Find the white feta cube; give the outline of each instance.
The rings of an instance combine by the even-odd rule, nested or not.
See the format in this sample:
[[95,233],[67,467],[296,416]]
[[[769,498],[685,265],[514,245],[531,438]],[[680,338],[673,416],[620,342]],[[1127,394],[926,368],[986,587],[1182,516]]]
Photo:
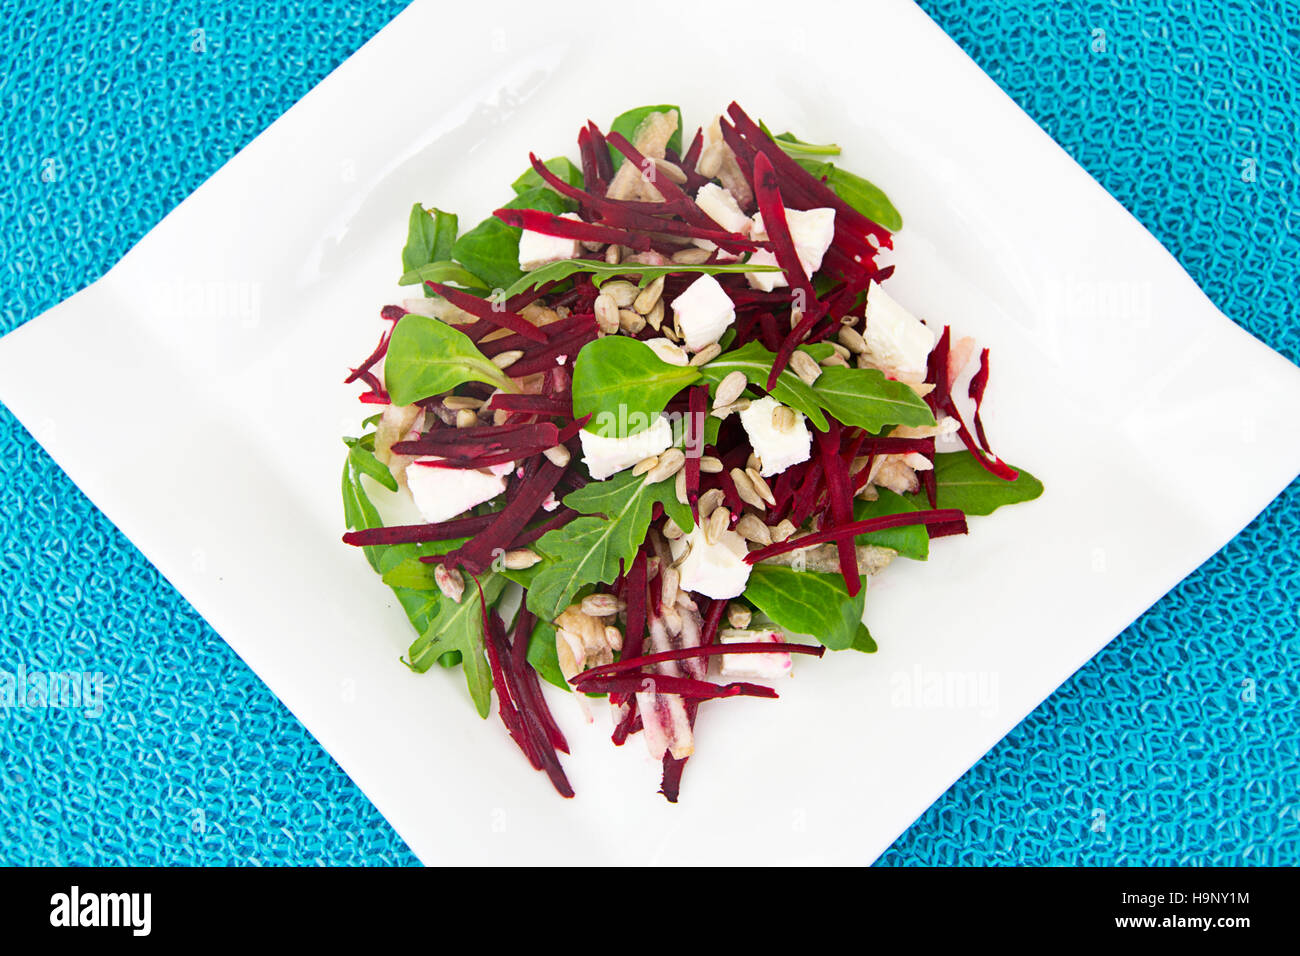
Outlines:
[[715,599],[725,599],[739,596],[744,591],[751,569],[744,559],[748,552],[747,541],[734,531],[724,530],[713,543],[708,542],[699,523],[688,535],[671,542],[671,552],[675,560],[679,560],[680,585],[683,589]]
[[[746,273],[746,279],[751,288],[766,292],[770,292],[777,288],[786,287],[788,283],[784,273],[780,271]],[[760,249],[752,253],[746,264],[766,266],[779,266],[775,255],[770,250]]]
[[[579,257],[581,253],[579,240],[547,235],[524,229],[521,234],[519,245],[519,265],[521,270],[527,272],[551,262]],[[582,221],[576,213],[565,213],[560,217],[577,221]]]
[[768,477],[779,474],[791,466],[807,460],[811,457],[812,438],[804,414],[795,410],[795,425],[785,432],[778,429],[773,422],[773,413],[781,404],[769,395],[750,403],[749,407],[739,413],[739,417],[749,439],[751,447],[762,463],[761,476]]
[[650,427],[624,438],[606,437],[584,429],[578,433],[583,451],[583,461],[587,466],[593,480],[602,480],[632,466],[644,459],[662,452],[673,444],[672,428],[667,418],[660,416]]
[[713,276],[705,274],[698,278],[670,303],[688,348],[697,351],[717,341],[735,320],[734,304],[720,284]]
[[[792,655],[788,652],[768,653],[725,654],[721,656],[719,671],[721,676],[731,678],[773,680],[792,676]],[[784,644],[784,635],[780,632],[769,630],[725,629],[720,632],[719,639],[721,644],[756,643]]]
[[506,488],[506,477],[514,467],[513,462],[487,469],[456,469],[435,467],[422,463],[442,460],[436,456],[424,456],[414,460],[406,470],[406,481],[416,507],[426,522],[435,523],[448,521],[504,492]]
[[704,213],[726,231],[748,236],[753,222],[742,210],[730,191],[714,183],[706,183],[697,193],[695,199],[696,203]]
[[[810,277],[819,270],[826,252],[834,240],[835,209],[828,207],[821,207],[808,210],[797,210],[786,207],[785,212],[788,228],[800,262],[806,274]],[[770,238],[764,228],[761,213],[755,213],[750,234],[753,239],[762,241]],[[767,252],[771,259],[770,263],[765,260],[761,264],[775,264],[775,256]],[[755,273],[754,278],[765,278],[762,273]],[[780,287],[785,285],[785,279],[781,276]],[[766,251],[760,250],[755,257]]]
[[658,337],[644,340],[643,344],[647,345],[662,362],[679,366],[687,366],[689,362],[688,356],[680,347],[665,337]]
[[867,358],[875,365],[897,375],[904,374],[914,376],[925,372],[929,354],[936,340],[933,332],[890,297],[881,286],[872,280],[868,289],[865,313],[866,323],[864,338],[868,350]]

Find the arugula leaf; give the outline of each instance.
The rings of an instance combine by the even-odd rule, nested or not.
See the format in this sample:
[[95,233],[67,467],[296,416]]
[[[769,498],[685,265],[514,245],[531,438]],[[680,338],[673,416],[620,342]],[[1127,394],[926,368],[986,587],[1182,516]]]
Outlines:
[[863,653],[875,653],[879,648],[865,624],[859,624],[859,629],[850,648]]
[[478,350],[472,340],[462,332],[436,319],[410,312],[400,319],[391,337],[385,361],[385,382],[394,404],[405,405],[449,390],[460,384],[472,381],[487,383],[508,391],[517,391],[517,387],[503,372]]
[[[680,156],[682,149],[682,116],[679,106],[663,104],[638,107],[625,112],[616,117],[611,124],[610,131],[620,133],[631,143],[635,144],[638,130],[647,117],[653,112],[676,112],[678,121],[676,129],[666,145]],[[618,169],[626,159],[622,154],[611,146],[609,148],[614,170]]]
[[736,262],[692,265],[674,263],[662,266],[631,263],[611,264],[587,259],[568,259],[549,263],[531,271],[504,290],[503,298],[510,298],[544,284],[561,280],[580,272],[591,273],[593,285],[598,288],[610,278],[640,275],[638,286],[643,287],[657,277],[681,273],[715,274],[781,271],[779,266],[751,265]]
[[699,380],[701,371],[693,366],[678,366],[663,361],[643,342],[624,336],[608,336],[591,341],[579,351],[573,370],[572,400],[575,418],[592,415],[586,429],[605,437],[625,437],[652,426],[671,398],[684,388]]
[[901,215],[885,193],[869,181],[830,163],[807,159],[795,158],[798,164],[817,178],[824,179],[830,188],[851,207],[892,232],[900,230],[903,224]]
[[938,508],[958,508],[968,515],[988,515],[1001,506],[1032,500],[1042,495],[1043,485],[1035,476],[1020,468],[1018,478],[1012,483],[999,478],[985,470],[968,450],[935,455],[935,472]]
[[820,145],[808,143],[800,140],[789,132],[774,135],[761,119],[758,125],[768,136],[772,138],[783,151],[793,157],[812,155],[839,155],[842,151],[838,145],[834,144]]
[[[565,156],[561,156],[545,161],[544,165],[553,174],[570,185],[579,188],[584,187],[584,178],[580,169]],[[550,188],[536,171],[531,166],[512,183],[512,188],[516,194],[521,194],[533,189],[541,187]]]
[[451,261],[438,261],[414,268],[404,273],[398,280],[398,284],[403,286],[420,284],[428,296],[432,297],[436,294],[423,283],[428,282],[452,283],[474,291],[488,291],[483,281],[459,264]]
[[[349,449],[348,460],[358,473],[367,475],[394,493],[398,490],[397,482],[388,467],[379,461],[373,453],[373,434],[360,438],[344,438],[343,440]],[[370,439],[369,445],[366,444],[366,438]]]
[[824,368],[812,387],[823,408],[843,424],[860,427],[875,433],[887,425],[923,426],[935,424],[933,415],[925,401],[907,384],[887,379],[879,370],[832,366]]
[[798,571],[788,567],[758,564],[753,568],[743,595],[777,625],[790,633],[812,636],[830,650],[841,650],[853,646],[858,637],[865,601],[866,588],[861,588],[856,596],[849,597],[842,575],[805,571]]
[[612,583],[620,572],[621,566],[630,563],[645,540],[655,502],[663,505],[685,531],[694,528],[687,509],[680,508],[675,498],[675,481],[671,479],[651,484],[644,475],[634,477],[629,469],[605,481],[594,481],[564,497],[563,504],[587,516],[575,519],[563,528],[548,532],[537,541],[533,548],[551,559],[533,579],[527,594],[527,607],[542,620],[554,620],[583,586],[600,583]]
[[[518,263],[518,251],[521,229],[507,225],[494,216],[490,216],[477,226],[459,238],[451,250],[454,258],[492,289],[509,287],[523,275]],[[521,193],[505,204],[505,208],[528,208],[559,214],[569,211],[570,203],[548,187],[536,187]]]
[[[362,530],[381,527],[383,523],[380,514],[371,501],[361,482],[361,472],[353,458],[350,448],[342,473],[342,492],[345,524],[348,530]],[[368,561],[375,570],[379,570],[379,560],[383,550],[380,546],[367,546],[362,548]]]
[[[761,389],[765,384],[776,356],[757,342],[750,342],[742,348],[724,353],[699,369],[705,380],[715,387],[730,373],[737,370],[744,372],[749,382]],[[813,389],[787,368],[779,377],[776,386],[770,394],[779,401],[804,413],[818,430],[826,431],[830,425],[822,411],[822,405]]]
[[480,716],[486,718],[489,714],[492,679],[483,641],[483,613],[484,601],[489,608],[499,596],[506,583],[504,577],[488,571],[479,579],[483,594],[482,600],[472,580],[467,580],[463,599],[458,603],[441,600],[426,629],[407,651],[411,669],[421,673],[426,671],[443,655],[451,651],[460,652],[469,693]]
[[[402,269],[405,274],[426,265],[450,259],[458,231],[458,216],[434,208],[426,210],[418,203],[413,206],[410,214],[407,243],[402,252]],[[432,294],[431,290],[426,290],[426,294]]]
[[538,619],[530,636],[527,659],[530,664],[544,680],[566,691],[571,690],[559,667],[555,627],[546,621]]
[[[913,525],[873,532],[857,536],[857,543],[894,549],[900,556],[923,561],[928,559],[929,536],[924,525]],[[889,515],[925,510],[911,498],[897,494],[884,488],[878,488],[879,497],[876,501],[854,500],[854,520],[859,521]]]

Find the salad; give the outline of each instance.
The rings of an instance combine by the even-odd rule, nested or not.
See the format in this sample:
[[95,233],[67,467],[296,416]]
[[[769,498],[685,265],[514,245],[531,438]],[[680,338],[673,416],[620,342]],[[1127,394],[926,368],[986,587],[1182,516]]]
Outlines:
[[405,661],[414,671],[460,667],[478,714],[488,717],[494,691],[501,722],[529,761],[566,797],[574,795],[558,756],[570,751],[543,695],[543,681],[569,692],[588,718],[610,710],[617,746],[638,733],[663,770],[661,793],[675,803],[703,703],[738,696],[774,698],[799,657],[877,649],[863,621],[866,581],[896,558],[925,561],[933,539],[968,532],[968,517],[1039,496],[1041,483],[992,454],[980,410],[989,377],[989,350],[910,314],[885,288],[894,268],[884,261],[902,218],[878,187],[832,163],[840,148],[774,134],[735,105],[685,141],[679,108],[660,104],[624,112],[604,132],[590,121],[577,135],[578,160],[536,158],[512,185],[514,196],[482,223],[462,233],[456,214],[416,204],[411,213],[401,281],[424,294],[382,309],[379,345],[347,377],[374,411],[348,445],[342,484],[348,544],[360,547],[405,610],[417,634]]

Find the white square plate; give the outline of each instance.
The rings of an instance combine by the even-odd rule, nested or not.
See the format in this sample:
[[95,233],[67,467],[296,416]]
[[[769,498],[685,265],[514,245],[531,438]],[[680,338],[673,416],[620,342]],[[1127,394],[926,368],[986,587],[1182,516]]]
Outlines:
[[[103,279],[0,341],[0,396],[60,464],[300,718],[426,862],[868,862],[1063,680],[1248,522],[1300,471],[1300,371],[1221,316],[1163,249],[911,4],[887,1],[825,11],[758,2],[727,22],[730,42],[676,30],[648,60],[593,25],[579,30],[541,5],[500,3],[456,8],[430,2],[413,5],[167,217]],[[881,652],[801,662],[780,703],[738,700],[707,706],[677,807],[657,796],[658,770],[637,741],[615,750],[602,723],[587,729],[564,699],[552,700],[576,751],[565,763],[579,797],[565,802],[524,761],[498,723],[476,718],[457,671],[412,675],[397,661],[412,637],[402,612],[356,551],[341,544],[340,441],[366,413],[339,380],[378,335],[378,307],[401,297],[395,285],[409,204],[417,200],[458,211],[468,227],[506,197],[529,152],[572,154],[577,127],[646,102],[679,102],[692,129],[734,100],[779,127],[845,147],[844,164],[882,185],[905,215],[892,292],[921,315],[992,346],[994,371],[986,415],[995,448],[1044,479],[1044,498],[973,522],[970,536],[939,541],[928,564],[898,562],[872,584],[867,617]]]

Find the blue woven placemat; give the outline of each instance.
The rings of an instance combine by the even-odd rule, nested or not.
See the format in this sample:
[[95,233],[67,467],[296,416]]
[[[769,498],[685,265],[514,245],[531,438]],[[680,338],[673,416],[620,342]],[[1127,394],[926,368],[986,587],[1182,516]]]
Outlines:
[[[0,668],[33,672],[96,671],[109,675],[102,716],[64,710],[0,710],[0,863],[414,863],[409,850],[344,774],[264,686],[60,471],[6,410],[0,414]],[[1093,660],[978,764],[883,856],[881,863],[1300,863],[1300,704],[1297,700],[1300,609],[1300,485],[1294,485],[1259,519]],[[401,2],[80,4],[74,17],[33,0],[8,0],[0,50],[0,238],[1,332],[29,319],[101,274],[172,207],[401,9]],[[1300,81],[1295,9],[1245,2],[1042,3],[921,4],[1030,114],[1158,236],[1224,311],[1295,362],[1300,356],[1295,294],[1300,285],[1300,157],[1293,97]]]

